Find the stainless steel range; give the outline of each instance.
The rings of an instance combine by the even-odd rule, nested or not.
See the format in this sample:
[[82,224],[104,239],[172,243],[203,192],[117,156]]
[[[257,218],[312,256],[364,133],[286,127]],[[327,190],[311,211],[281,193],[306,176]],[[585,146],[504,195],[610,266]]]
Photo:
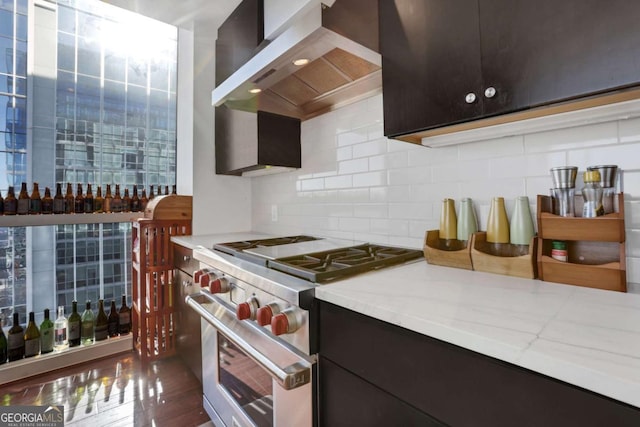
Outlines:
[[202,349],[204,406],[214,423],[220,426],[309,426],[317,424],[314,404],[315,394],[316,361],[314,291],[316,286],[356,274],[421,258],[422,251],[332,239],[320,239],[309,236],[291,236],[216,244],[213,249],[199,247],[194,250],[194,258],[200,262],[200,269],[194,273],[194,283],[202,288],[200,293],[186,297],[187,304],[202,316]]

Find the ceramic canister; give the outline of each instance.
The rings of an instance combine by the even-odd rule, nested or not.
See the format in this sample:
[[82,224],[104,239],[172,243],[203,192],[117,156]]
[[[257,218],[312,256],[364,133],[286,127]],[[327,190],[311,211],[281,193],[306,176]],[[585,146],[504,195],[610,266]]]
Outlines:
[[459,213],[457,223],[457,235],[459,240],[468,240],[472,234],[478,232],[478,224],[476,214],[473,206],[473,202],[471,198],[461,198]]
[[521,196],[516,198],[515,203],[510,222],[510,243],[521,245],[529,245],[535,233],[533,220],[529,203],[529,198],[526,196]]
[[506,211],[504,199],[503,197],[494,197],[492,200],[487,223],[487,232],[486,241],[492,243],[510,243],[510,228]]
[[453,199],[447,198],[443,200],[441,215],[440,218],[439,239],[457,239],[457,221],[455,208],[455,204]]

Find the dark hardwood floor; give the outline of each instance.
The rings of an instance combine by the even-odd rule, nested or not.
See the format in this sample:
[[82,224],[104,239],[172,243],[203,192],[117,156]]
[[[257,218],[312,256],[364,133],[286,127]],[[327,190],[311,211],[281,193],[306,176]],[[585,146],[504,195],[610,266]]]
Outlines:
[[181,427],[197,426],[210,421],[202,406],[202,389],[200,383],[177,356],[152,362],[143,367],[137,355],[130,352],[79,365],[5,385],[0,387],[0,405],[64,405],[65,426],[99,426],[122,427],[128,426]]

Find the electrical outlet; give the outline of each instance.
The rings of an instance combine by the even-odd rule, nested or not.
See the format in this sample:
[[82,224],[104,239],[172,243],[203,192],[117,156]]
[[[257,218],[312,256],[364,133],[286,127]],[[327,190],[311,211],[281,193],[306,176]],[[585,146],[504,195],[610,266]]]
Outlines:
[[278,220],[278,206],[274,204],[275,205],[271,205],[271,218],[272,222],[277,222]]

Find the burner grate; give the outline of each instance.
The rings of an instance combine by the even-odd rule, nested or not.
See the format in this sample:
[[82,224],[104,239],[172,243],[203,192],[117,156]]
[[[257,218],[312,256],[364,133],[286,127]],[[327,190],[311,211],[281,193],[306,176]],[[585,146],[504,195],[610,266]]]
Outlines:
[[367,244],[353,247],[277,259],[268,261],[268,267],[314,282],[323,282],[401,263],[410,260],[422,257],[422,251],[417,250],[382,246]]
[[263,247],[275,246],[303,242],[318,240],[318,238],[305,235],[299,235],[297,236],[292,236],[272,238],[251,240],[232,242],[222,243],[214,245],[214,249],[222,251],[231,255],[235,255],[239,252],[246,250]]

